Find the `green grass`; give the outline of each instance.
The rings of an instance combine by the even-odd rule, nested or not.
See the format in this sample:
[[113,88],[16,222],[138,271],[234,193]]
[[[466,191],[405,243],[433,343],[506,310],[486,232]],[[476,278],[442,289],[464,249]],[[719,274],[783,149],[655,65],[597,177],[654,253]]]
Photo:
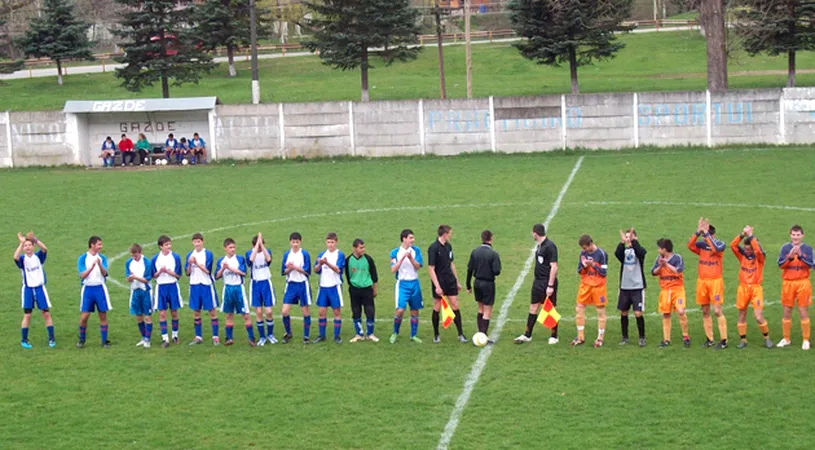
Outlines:
[[[208,248],[220,256],[222,239],[233,236],[243,251],[254,233],[262,230],[277,265],[291,231],[301,231],[308,251],[320,252],[325,232],[337,231],[344,252],[355,237],[363,238],[382,271],[387,273],[387,256],[405,226],[415,230],[418,245],[426,250],[439,223],[450,223],[460,274],[482,228],[491,228],[505,267],[498,283],[499,304],[504,301],[530,253],[530,225],[543,220],[579,156],[586,156],[548,230],[560,249],[562,344],[546,346],[544,330],[538,329],[532,344],[518,347],[510,339],[523,331],[531,280],[528,276],[509,310],[509,319],[463,414],[452,448],[505,448],[545,446],[556,448],[720,448],[811,447],[814,427],[809,419],[815,409],[802,387],[815,367],[811,354],[800,352],[800,331],[795,318],[792,349],[760,349],[760,334],[752,319],[749,323],[750,348],[717,352],[699,348],[703,335],[699,312],[689,313],[693,348],[656,349],[661,332],[653,280],[647,296],[648,348],[618,347],[619,321],[609,320],[606,348],[571,348],[565,343],[575,335],[572,316],[577,286],[577,236],[590,232],[600,246],[613,253],[620,228],[636,225],[652,265],[657,237],[670,236],[687,261],[686,288],[691,296],[695,287],[696,263],[684,246],[700,216],[708,216],[727,241],[749,222],[770,254],[764,284],[772,338],[780,338],[779,272],[772,263],[793,222],[813,228],[815,193],[798,187],[812,185],[813,148],[796,148],[656,151],[464,156],[449,158],[284,162],[136,170],[27,169],[2,172],[2,229],[6,231],[5,255],[11,260],[17,231],[34,230],[50,247],[47,270],[59,347],[48,350],[41,318],[35,315],[31,331],[32,351],[19,348],[19,274],[8,260],[0,291],[7,294],[0,307],[0,349],[5,387],[0,396],[6,414],[0,440],[7,448],[170,447],[197,448],[431,448],[436,445],[479,350],[455,342],[453,331],[442,331],[443,344],[433,346],[429,308],[421,313],[421,346],[402,340],[396,344],[291,345],[249,349],[244,331],[236,326],[236,347],[135,348],[138,332],[127,310],[128,291],[109,282],[114,308],[110,315],[113,349],[99,349],[96,318],[89,325],[89,349],[75,350],[79,285],[75,265],[91,233],[103,236],[107,258],[119,257],[134,241],[145,244],[149,256],[159,233],[175,236],[174,250],[184,255],[191,247],[188,235],[203,230]],[[377,305],[377,335],[385,338],[391,330],[393,279],[383,273]],[[735,257],[725,256],[725,281],[731,339],[737,341],[734,308],[737,273]],[[476,310],[471,295],[461,296],[467,334],[473,333]],[[181,310],[181,340],[192,338],[192,313]],[[618,262],[611,261],[608,293],[616,299]],[[123,280],[123,258],[112,261],[111,278]],[[703,162],[711,170],[694,178],[686,170]],[[349,311],[344,311],[344,339],[353,335]],[[587,337],[596,335],[596,321],[587,321]],[[420,271],[424,295],[429,293],[427,273]],[[275,309],[278,338],[282,330],[279,305]],[[274,276],[276,293],[282,295],[282,277]],[[700,206],[695,202],[707,202],[745,206]],[[302,335],[302,322],[294,321],[295,338]],[[779,183],[779,179],[798,179],[798,185]],[[801,207],[796,211],[756,205]],[[643,202],[675,202],[670,207]]]
[[[627,47],[613,60],[581,68],[579,73],[581,92],[683,90],[700,90],[706,87],[705,41],[697,32],[683,31],[622,36]],[[568,67],[554,68],[537,65],[523,58],[507,43],[473,46],[473,84],[475,97],[552,94],[570,92]],[[355,71],[341,72],[322,65],[316,56],[259,61],[263,102],[297,102],[359,99],[359,73]],[[61,88],[53,77],[9,81],[0,86],[0,110],[28,110],[61,109],[66,100],[160,97],[160,86],[138,93],[130,93],[121,88],[117,79],[109,74],[69,75]],[[376,100],[424,98],[439,98],[436,49],[426,47],[417,61],[377,67],[370,73],[371,99]],[[753,58],[735,51],[729,67],[731,88],[783,87],[786,82],[786,58],[759,56]],[[172,97],[217,95],[224,103],[250,103],[250,75],[245,62],[241,62],[237,79],[227,78],[224,64],[199,84],[171,88]],[[445,47],[445,60],[449,97],[466,97],[463,46]],[[815,67],[815,55],[803,51],[798,57],[798,67]],[[799,73],[797,79],[799,86],[815,85],[815,73]],[[739,76],[738,71],[759,71],[773,70],[781,72],[752,76]]]

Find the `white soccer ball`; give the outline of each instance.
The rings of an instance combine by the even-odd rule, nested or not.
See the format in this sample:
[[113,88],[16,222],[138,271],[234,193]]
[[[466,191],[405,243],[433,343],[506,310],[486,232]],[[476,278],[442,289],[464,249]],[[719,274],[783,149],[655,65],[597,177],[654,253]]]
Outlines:
[[181,164],[185,166],[189,164],[189,161],[187,159],[183,159],[181,162]]
[[161,160],[161,165],[166,166],[168,164],[168,160],[164,159]]
[[488,336],[484,333],[480,332],[473,334],[472,341],[474,346],[479,347],[483,347],[487,345],[488,341]]

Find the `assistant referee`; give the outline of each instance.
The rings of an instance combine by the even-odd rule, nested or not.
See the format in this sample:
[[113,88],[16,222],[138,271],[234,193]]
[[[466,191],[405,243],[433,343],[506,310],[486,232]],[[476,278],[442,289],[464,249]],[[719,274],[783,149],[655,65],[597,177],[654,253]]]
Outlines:
[[[466,280],[467,293],[474,292],[474,297],[478,305],[478,313],[477,317],[478,331],[487,334],[489,326],[491,314],[495,300],[495,279],[501,272],[501,262],[499,254],[492,248],[493,234],[490,230],[484,230],[481,234],[482,245],[472,251],[469,259]],[[472,283],[473,276],[476,280]]]

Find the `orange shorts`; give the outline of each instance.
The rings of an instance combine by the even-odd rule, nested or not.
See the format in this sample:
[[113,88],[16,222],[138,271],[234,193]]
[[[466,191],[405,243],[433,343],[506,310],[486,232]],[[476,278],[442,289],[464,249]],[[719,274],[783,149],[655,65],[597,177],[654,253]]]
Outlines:
[[748,285],[740,284],[737,291],[737,300],[736,305],[739,310],[746,310],[751,303],[754,309],[755,310],[761,310],[764,306],[764,302],[763,289],[761,285],[753,284],[755,285]]
[[812,304],[812,287],[808,278],[804,279],[794,280],[782,280],[782,285],[781,302],[784,307],[806,307]]
[[607,306],[608,300],[605,285],[599,286],[591,286],[581,283],[579,287],[577,298],[577,303],[580,305],[593,305],[597,307],[603,307]]
[[684,287],[673,287],[675,288],[661,289],[659,296],[659,305],[658,307],[659,313],[665,314],[669,314],[680,309],[683,310],[687,307],[686,293]]
[[707,305],[711,304],[718,305],[722,305],[724,298],[724,285],[722,277],[717,279],[697,279],[696,292],[696,302],[700,305]]

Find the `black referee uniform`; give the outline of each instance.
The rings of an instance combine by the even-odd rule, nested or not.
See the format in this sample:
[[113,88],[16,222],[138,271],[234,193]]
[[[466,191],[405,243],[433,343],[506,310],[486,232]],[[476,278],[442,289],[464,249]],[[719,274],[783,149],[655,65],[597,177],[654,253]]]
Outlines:
[[[535,254],[535,264],[533,285],[532,286],[530,303],[535,304],[544,303],[551,273],[551,263],[556,263],[558,260],[558,251],[556,246],[551,239],[547,238],[537,246]],[[537,315],[529,314],[528,317],[525,335],[531,338],[532,331],[537,320]],[[553,293],[550,298],[553,305],[557,306],[557,300],[558,282],[556,277],[551,287],[553,288]],[[551,337],[557,338],[558,326],[555,326],[552,330]]]
[[[484,243],[472,251],[469,259],[466,280],[466,287],[468,291],[473,290],[475,300],[479,303],[486,306],[490,306],[494,305],[495,299],[495,279],[501,272],[501,262],[499,254],[495,251],[489,243]],[[484,319],[479,311],[477,318],[478,328],[479,332],[487,333],[489,325],[489,319]],[[475,279],[474,285],[472,282],[473,276]]]
[[[444,296],[458,296],[458,282],[452,268],[452,264],[454,260],[452,246],[449,241],[443,244],[437,239],[429,246],[428,253],[428,265],[433,266],[440,287]],[[434,309],[432,316],[432,322],[434,329],[434,337],[438,339],[439,333],[440,312]],[[460,312],[460,309],[453,309],[455,316],[454,320],[459,336],[464,336]],[[437,300],[441,298],[436,292],[435,287],[431,282],[432,297]]]

